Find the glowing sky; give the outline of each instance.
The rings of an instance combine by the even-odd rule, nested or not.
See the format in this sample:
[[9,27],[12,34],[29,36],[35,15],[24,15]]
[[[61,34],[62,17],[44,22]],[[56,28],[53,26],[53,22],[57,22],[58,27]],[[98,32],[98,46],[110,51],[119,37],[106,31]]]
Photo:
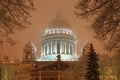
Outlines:
[[37,55],[39,56],[40,54],[41,38],[44,31],[48,24],[55,16],[58,10],[59,11],[60,11],[65,20],[67,20],[70,24],[72,28],[72,29],[76,36],[78,40],[77,51],[78,54],[80,54],[81,48],[86,41],[87,40],[93,43],[97,53],[101,53],[102,54],[103,52],[101,44],[95,39],[94,40],[93,35],[90,30],[86,27],[89,27],[88,22],[86,21],[81,20],[74,15],[74,7],[76,3],[79,0],[34,0],[35,2],[35,7],[36,9],[30,14],[32,14],[32,18],[30,20],[32,24],[26,30],[22,31],[17,31],[16,34],[15,34],[11,36],[17,43],[15,46],[9,46],[9,44],[4,44],[4,46],[0,48],[0,52],[1,56],[9,56],[11,60],[12,59],[20,59],[21,61],[23,54],[23,48],[25,44],[29,41],[33,42],[36,45],[37,49]]

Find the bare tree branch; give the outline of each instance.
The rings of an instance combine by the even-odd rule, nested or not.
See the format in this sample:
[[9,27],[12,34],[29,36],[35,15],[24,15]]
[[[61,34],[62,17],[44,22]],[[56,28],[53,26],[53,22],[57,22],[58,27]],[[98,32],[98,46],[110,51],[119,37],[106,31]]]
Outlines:
[[76,5],[75,10],[76,8],[76,13],[75,11],[76,16],[78,16],[86,19],[87,18],[91,17],[93,20],[93,25],[92,23],[91,27],[94,31],[96,34],[97,39],[101,40],[105,43],[106,47],[108,50],[112,50],[118,48],[116,49],[120,49],[120,36],[119,38],[120,34],[120,0],[80,0]]
[[13,44],[13,40],[11,39],[9,35],[15,33],[16,30],[24,30],[26,28],[26,24],[30,24],[31,23],[27,20],[31,17],[30,15],[30,11],[34,9],[33,0],[0,0],[0,43],[7,42]]

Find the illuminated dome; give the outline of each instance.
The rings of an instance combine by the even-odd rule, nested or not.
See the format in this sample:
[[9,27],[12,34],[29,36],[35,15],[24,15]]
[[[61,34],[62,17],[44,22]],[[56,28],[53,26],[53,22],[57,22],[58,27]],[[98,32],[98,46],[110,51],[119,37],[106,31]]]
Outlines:
[[48,25],[48,27],[46,28],[42,38],[41,45],[42,48],[41,53],[41,57],[38,59],[36,60],[41,61],[56,61],[57,59],[57,55],[60,54],[61,56],[61,60],[64,61],[74,61],[78,60],[78,58],[76,54],[76,44],[77,42],[76,37],[71,29],[70,25],[67,21],[62,18],[60,14],[57,14],[55,18],[51,21],[50,22]]

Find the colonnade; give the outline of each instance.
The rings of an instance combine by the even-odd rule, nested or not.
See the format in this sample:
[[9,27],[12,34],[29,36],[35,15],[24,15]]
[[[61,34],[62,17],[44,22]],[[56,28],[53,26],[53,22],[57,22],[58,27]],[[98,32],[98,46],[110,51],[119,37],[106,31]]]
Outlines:
[[59,54],[57,53],[69,55],[74,55],[76,52],[76,46],[75,42],[68,41],[64,40],[53,40],[49,41],[42,43],[42,51],[41,49],[42,53],[42,56],[54,54]]

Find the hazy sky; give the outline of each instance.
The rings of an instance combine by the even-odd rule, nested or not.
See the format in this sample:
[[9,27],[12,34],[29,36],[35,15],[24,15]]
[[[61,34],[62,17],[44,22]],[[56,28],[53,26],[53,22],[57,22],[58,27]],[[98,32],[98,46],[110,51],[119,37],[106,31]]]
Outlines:
[[9,46],[9,44],[5,44],[1,49],[0,47],[0,52],[1,56],[9,56],[11,60],[12,59],[18,59],[22,60],[23,52],[24,45],[29,41],[33,42],[37,48],[37,55],[39,56],[40,54],[41,38],[44,31],[47,26],[48,28],[48,23],[53,19],[58,11],[60,11],[64,19],[68,21],[70,23],[71,27],[77,38],[78,42],[77,49],[77,53],[80,54],[81,47],[83,46],[86,41],[87,40],[93,43],[97,53],[101,53],[101,55],[104,51],[102,49],[102,43],[98,43],[100,42],[93,38],[93,34],[91,32],[87,27],[91,26],[86,24],[89,22],[81,20],[74,15],[74,7],[76,3],[79,0],[34,0],[35,2],[35,7],[36,9],[30,14],[32,14],[32,18],[30,20],[32,24],[26,30],[22,31],[17,31],[16,34],[12,35],[12,38],[18,43],[14,46]]

